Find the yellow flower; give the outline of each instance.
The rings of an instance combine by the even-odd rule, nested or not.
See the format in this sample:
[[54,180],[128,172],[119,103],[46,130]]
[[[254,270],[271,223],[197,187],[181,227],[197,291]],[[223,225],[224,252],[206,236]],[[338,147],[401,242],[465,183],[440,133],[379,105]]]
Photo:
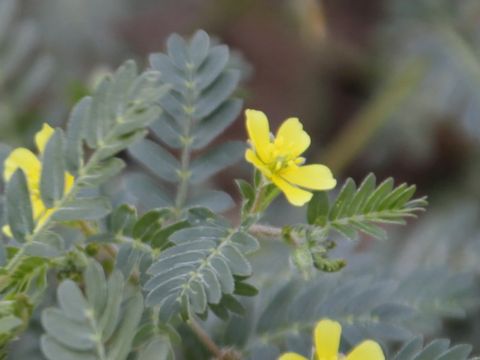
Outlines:
[[301,155],[310,145],[311,139],[304,129],[298,118],[290,118],[284,121],[273,140],[271,137],[268,119],[263,112],[249,109],[245,113],[247,130],[252,148],[246,150],[245,159],[259,169],[264,176],[282,190],[290,203],[296,206],[301,206],[311,200],[312,193],[304,189],[317,190],[329,190],[335,187],[336,182],[329,168],[325,165],[315,164],[302,166],[305,160]]
[[[341,325],[337,322],[323,318],[316,326],[314,331],[315,353],[315,360],[339,360],[343,359],[348,360],[385,360],[385,357],[379,344],[370,340],[366,340],[353,349],[348,355],[344,356],[338,353],[341,335]],[[281,355],[278,360],[308,360],[307,358],[295,353],[286,353]]]
[[[26,177],[29,190],[32,209],[34,219],[37,225],[41,225],[49,216],[53,210],[46,207],[41,199],[40,190],[40,182],[42,167],[41,161],[31,150],[24,148],[15,148],[6,159],[4,165],[4,171],[3,176],[5,181],[8,181],[17,169],[21,169],[24,173]],[[35,136],[35,141],[39,154],[42,155],[48,142],[55,130],[47,124],[43,124],[42,128]],[[65,176],[65,193],[70,190],[74,182],[74,177],[66,171]],[[12,236],[9,226],[3,226],[3,232],[8,236]]]

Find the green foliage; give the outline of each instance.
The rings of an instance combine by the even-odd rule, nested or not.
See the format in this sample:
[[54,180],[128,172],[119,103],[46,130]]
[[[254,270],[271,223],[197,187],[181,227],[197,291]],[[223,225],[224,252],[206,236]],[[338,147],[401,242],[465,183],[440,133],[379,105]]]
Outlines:
[[[17,170],[8,183],[5,190],[7,221],[15,240],[23,246],[10,245],[2,275],[2,284],[1,291],[5,298],[15,297],[17,293],[25,293],[28,299],[25,303],[26,309],[16,311],[30,313],[31,302],[38,301],[39,292],[26,291],[36,286],[40,290],[44,289],[46,269],[63,264],[62,260],[49,263],[47,259],[61,257],[68,249],[64,247],[62,238],[49,231],[55,224],[94,220],[105,217],[111,210],[110,202],[104,197],[84,191],[97,187],[108,180],[123,168],[123,162],[113,156],[129,146],[133,141],[145,135],[144,127],[161,113],[156,103],[165,91],[165,87],[158,82],[159,74],[154,71],[148,71],[139,75],[134,62],[125,62],[112,77],[104,79],[93,95],[80,101],[71,114],[66,136],[58,129],[49,140],[42,158],[42,174],[33,174],[40,177],[40,196],[45,205],[53,207],[43,220],[35,224],[39,219],[33,219],[31,199],[27,185],[26,175],[21,170]],[[73,184],[67,190],[64,173],[67,169],[74,177]],[[86,143],[90,148],[89,156],[85,158],[83,149]],[[21,320],[28,322],[29,316],[23,316]],[[66,145],[69,151],[63,151]],[[2,300],[0,304],[9,300]],[[27,264],[36,264],[32,267]]]
[[[418,311],[424,321],[433,321],[438,320],[439,313],[443,317],[458,318],[462,318],[466,316],[466,309],[471,301],[476,297],[473,276],[467,273],[453,273],[443,270],[439,267],[433,267],[431,268],[414,271],[403,279],[400,286],[396,292],[396,296],[401,297],[407,303]],[[436,299],[433,303],[431,299]]]
[[[160,318],[167,322],[172,317],[181,313],[188,317],[192,314],[205,314],[209,306],[218,316],[223,317],[227,315],[229,310],[235,311],[240,306],[232,295],[236,292],[246,296],[254,294],[255,290],[243,282],[252,272],[251,266],[245,256],[258,248],[257,240],[244,231],[231,228],[223,219],[214,217],[206,221],[200,222],[191,216],[190,222],[191,226],[174,232],[168,239],[174,246],[164,250],[147,271],[153,277],[144,285],[148,293],[146,300],[147,306],[160,306]],[[191,210],[191,215],[196,216],[201,212],[205,212],[209,210],[196,208]]]
[[[407,218],[416,217],[416,212],[423,211],[427,203],[425,197],[419,198],[413,198],[416,188],[405,184],[394,187],[392,178],[387,179],[377,186],[374,174],[369,174],[358,187],[352,179],[347,179],[335,199],[331,203],[326,192],[316,192],[308,205],[307,212],[307,224],[292,225],[284,227],[281,235],[289,243],[293,245],[292,261],[296,266],[306,277],[310,276],[315,269],[326,272],[334,272],[339,271],[347,265],[344,259],[331,258],[330,253],[337,245],[333,232],[352,240],[360,233],[384,240],[387,236],[385,229],[380,226],[385,224],[404,225]],[[245,214],[251,206],[255,192],[251,185],[240,182],[238,184],[244,200],[242,212]]]
[[[141,203],[154,206],[172,206],[179,212],[185,206],[201,206],[220,211],[229,208],[233,205],[233,201],[227,193],[219,191],[208,191],[199,195],[194,193],[189,194],[188,185],[204,182],[225,168],[240,160],[243,154],[244,143],[233,141],[224,142],[205,151],[204,148],[223,132],[237,117],[241,109],[242,101],[232,96],[238,84],[240,77],[239,71],[228,67],[229,51],[225,45],[212,45],[209,36],[203,31],[197,31],[189,42],[175,34],[170,36],[167,41],[167,54],[159,53],[150,55],[150,63],[152,68],[161,72],[163,81],[171,87],[167,95],[160,100],[160,104],[164,111],[157,121],[151,125],[152,132],[168,147],[180,150],[179,160],[170,154],[162,145],[148,139],[139,142],[130,148],[131,155],[149,170],[151,174],[169,183],[177,184],[175,198],[170,197],[166,191],[158,186],[145,176],[135,176],[130,178],[130,187]],[[200,155],[192,156],[192,151],[200,151]],[[156,200],[152,201],[151,192],[155,193]]]
[[457,345],[450,348],[450,341],[446,339],[440,339],[431,341],[430,343],[424,346],[421,338],[416,338],[405,344],[399,352],[394,356],[392,360],[468,360],[473,347],[469,345]]
[[46,258],[41,256],[37,256],[28,250],[31,250],[31,246],[28,246],[26,251],[29,256],[23,258],[12,268],[8,272],[3,269],[0,276],[1,282],[0,280],[1,287],[0,288],[3,293],[8,292],[12,293],[10,297],[14,297],[17,292],[28,296],[32,298],[37,298],[45,290],[46,282],[46,275],[50,264]]
[[[343,323],[343,339],[352,346],[367,338],[373,339],[386,345],[392,342],[404,342],[410,340],[417,328],[437,328],[430,321],[441,316],[464,316],[466,308],[472,296],[472,278],[467,275],[460,275],[443,272],[438,269],[427,271],[420,269],[405,278],[372,276],[373,268],[365,266],[354,265],[334,276],[317,278],[316,280],[304,282],[295,277],[283,286],[275,286],[262,294],[258,300],[261,313],[236,326],[235,334],[242,334],[248,338],[242,345],[253,359],[260,359],[262,354],[278,354],[279,350],[294,344],[308,351],[309,347],[301,341],[309,338],[316,323],[322,318],[330,318]],[[431,281],[434,273],[439,280]],[[252,326],[255,330],[252,334],[249,330]],[[446,308],[457,311],[446,312]],[[275,355],[264,355],[273,359]],[[454,288],[447,284],[455,284]],[[416,348],[416,354],[421,348]],[[421,357],[417,359],[428,359]]]
[[365,338],[373,338],[377,340],[405,340],[411,337],[411,333],[403,322],[414,314],[414,309],[395,300],[392,295],[392,284],[385,282],[372,282],[366,277],[361,278],[314,282],[300,288],[297,280],[293,280],[279,290],[266,304],[256,326],[257,336],[252,338],[250,346],[260,343],[264,345],[271,344],[280,344],[284,341],[293,337],[308,336],[317,322],[323,318],[330,318],[342,322],[344,326],[343,335],[349,344],[354,344]]
[[325,193],[316,193],[314,198],[309,204],[307,217],[309,224],[319,226],[326,232],[333,230],[350,239],[354,239],[359,231],[379,239],[386,239],[386,232],[375,224],[396,224],[405,225],[405,218],[415,217],[415,212],[423,211],[426,204],[426,197],[412,199],[416,189],[414,185],[401,184],[395,188],[393,178],[387,179],[377,186],[374,174],[371,174],[357,187],[352,179],[348,179],[331,205]]
[[[205,183],[244,155],[244,143],[215,141],[238,116],[243,102],[234,96],[241,74],[230,66],[227,46],[213,45],[207,33],[198,30],[189,41],[175,34],[167,39],[167,51],[150,56],[151,69],[140,72],[134,62],[128,60],[115,73],[102,79],[92,95],[79,100],[70,114],[66,131],[56,128],[39,157],[39,169],[17,169],[5,185],[1,216],[6,220],[5,243],[0,244],[0,356],[6,356],[8,344],[26,330],[35,338],[41,338],[41,348],[46,359],[103,360],[139,359],[172,359],[175,346],[187,348],[193,332],[217,358],[237,358],[237,350],[254,359],[275,359],[282,350],[311,350],[310,335],[315,322],[327,317],[343,323],[344,350],[368,337],[377,340],[389,354],[394,343],[407,343],[394,360],[426,360],[467,359],[471,348],[461,345],[448,349],[449,343],[438,339],[423,348],[421,339],[410,340],[421,332],[433,332],[445,317],[464,317],[475,286],[471,276],[438,269],[419,268],[406,275],[394,273],[373,255],[355,263],[357,255],[340,248],[339,254],[354,258],[345,270],[346,260],[331,257],[339,234],[351,240],[361,233],[380,239],[387,237],[382,224],[403,224],[426,206],[425,198],[414,198],[415,187],[404,184],[395,187],[392,178],[377,185],[374,175],[370,175],[358,186],[349,178],[332,201],[324,192],[316,192],[308,207],[306,223],[271,226],[258,223],[280,190],[256,170],[252,182],[237,180],[242,199],[239,217],[226,219],[218,214],[234,204],[232,197],[220,190],[205,190]],[[110,184],[128,164],[117,155],[125,150],[148,172],[128,172],[125,191],[118,195]],[[257,237],[287,242],[261,248],[269,254],[253,257],[261,247]],[[221,350],[208,338],[221,333],[221,322],[226,328]],[[56,289],[56,306],[43,305],[51,288]],[[301,278],[287,266],[288,255],[306,277]],[[40,336],[31,324],[32,318],[40,318],[44,333]],[[139,210],[130,204],[132,192],[141,204]],[[218,325],[209,335],[201,328]],[[1,160],[9,149],[0,148]],[[42,203],[47,210],[38,215]]]
[[[145,134],[144,127],[159,115],[160,110],[155,103],[165,90],[158,80],[159,74],[150,70],[138,76],[136,66],[133,62],[127,62],[110,78],[105,78],[98,87],[92,98],[86,98],[80,101],[71,114],[66,138],[58,129],[48,142],[42,160],[42,171],[40,185],[41,198],[47,206],[54,206],[52,214],[37,230],[36,234],[32,234],[34,229],[28,193],[24,177],[17,172],[7,186],[7,215],[12,232],[18,241],[24,241],[25,236],[35,237],[53,221],[91,220],[103,217],[110,211],[110,204],[103,197],[75,197],[79,190],[101,184],[122,169],[124,163],[112,157],[127,147],[134,141]],[[75,176],[75,181],[70,191],[65,191],[64,175],[66,166]],[[83,139],[93,151],[90,157],[85,161],[83,154]],[[67,161],[62,157],[65,142],[71,150],[67,154]],[[13,206],[8,206],[9,198],[14,202]],[[20,223],[15,219],[23,219]]]
[[143,310],[143,297],[139,291],[127,295],[125,281],[120,272],[113,272],[107,280],[101,267],[98,263],[91,261],[86,269],[84,274],[85,286],[85,296],[74,282],[67,280],[60,284],[57,291],[58,308],[48,308],[42,311],[42,324],[47,333],[42,338],[42,351],[49,360],[63,359],[126,359],[131,350],[132,342],[132,335],[136,330],[140,322]]

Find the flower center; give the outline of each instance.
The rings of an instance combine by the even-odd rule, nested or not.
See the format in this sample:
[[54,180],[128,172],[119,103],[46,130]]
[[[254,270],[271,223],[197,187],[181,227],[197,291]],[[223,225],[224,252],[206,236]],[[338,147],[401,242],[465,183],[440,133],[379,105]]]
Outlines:
[[293,166],[297,166],[302,165],[305,161],[305,159],[301,157],[296,158],[288,155],[276,153],[274,152],[271,157],[271,161],[265,164],[269,170],[273,173],[277,173],[283,169]]
[[264,159],[264,163],[269,170],[273,173],[279,172],[281,170],[291,166],[298,165],[302,165],[305,161],[305,159],[301,157],[292,156],[292,153],[290,151],[286,151],[284,144],[275,142],[276,143],[271,143],[268,150],[269,154],[268,159]]

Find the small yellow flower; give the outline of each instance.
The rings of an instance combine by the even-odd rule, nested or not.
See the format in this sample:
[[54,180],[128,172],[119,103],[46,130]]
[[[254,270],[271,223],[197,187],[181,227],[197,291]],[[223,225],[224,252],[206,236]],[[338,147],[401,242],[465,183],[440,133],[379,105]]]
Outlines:
[[[343,359],[348,360],[385,360],[385,357],[379,344],[370,340],[366,340],[354,348],[348,355],[344,356],[338,353],[341,335],[341,325],[337,322],[323,318],[316,326],[314,331],[315,353],[315,360],[339,360]],[[295,353],[286,353],[281,355],[278,360],[308,360],[307,358]]]
[[245,159],[259,169],[264,176],[282,190],[290,203],[296,206],[301,206],[311,200],[312,192],[305,190],[329,190],[335,187],[336,182],[329,168],[325,165],[315,164],[302,166],[305,160],[301,155],[310,145],[311,140],[308,134],[303,130],[303,126],[297,118],[290,118],[284,121],[273,140],[271,137],[268,119],[263,112],[249,109],[245,113],[247,130],[252,148],[246,150]]
[[[29,149],[20,147],[13,150],[6,159],[4,165],[4,171],[3,175],[5,182],[10,179],[17,169],[21,169],[24,173],[26,177],[29,190],[33,214],[33,217],[37,225],[41,225],[49,216],[53,210],[46,207],[43,202],[40,195],[40,182],[42,167],[41,160]],[[43,124],[42,128],[35,136],[35,141],[39,154],[42,155],[48,142],[55,130],[47,124]],[[70,190],[74,182],[74,177],[66,171],[65,176],[65,193]],[[8,236],[12,236],[9,226],[3,226],[3,232]]]

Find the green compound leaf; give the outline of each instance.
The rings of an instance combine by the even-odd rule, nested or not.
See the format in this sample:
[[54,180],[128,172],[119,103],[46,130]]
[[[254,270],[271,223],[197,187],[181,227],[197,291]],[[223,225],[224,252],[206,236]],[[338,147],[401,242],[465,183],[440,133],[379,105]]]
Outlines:
[[[122,170],[126,164],[121,160],[113,157],[146,134],[145,127],[159,116],[161,110],[157,103],[168,88],[159,82],[159,72],[149,70],[139,75],[134,61],[128,61],[110,77],[106,77],[97,88],[92,96],[82,99],[74,108],[69,119],[66,140],[58,129],[47,144],[43,158],[41,184],[41,196],[45,204],[51,208],[54,204],[53,211],[38,228],[50,228],[52,221],[95,220],[103,217],[111,211],[108,199],[100,197],[77,198],[79,190],[88,187],[98,187]],[[66,169],[75,175],[75,182],[67,195],[64,190]],[[91,149],[89,159],[84,159],[84,141]],[[64,142],[68,150],[65,154]]]
[[0,275],[0,293],[6,293],[7,291],[16,292],[22,292],[27,295],[36,296],[40,295],[44,290],[46,286],[46,274],[48,267],[48,261],[46,258],[37,256],[24,256],[7,274],[4,269]]
[[169,240],[174,245],[161,253],[159,257],[148,270],[151,277],[144,286],[148,294],[146,300],[147,306],[160,306],[160,318],[166,321],[184,311],[188,314],[192,312],[201,315],[206,314],[208,306],[213,305],[212,310],[216,307],[224,307],[229,310],[238,309],[226,295],[231,295],[235,292],[249,294],[255,291],[247,285],[243,284],[236,286],[238,281],[236,277],[241,277],[242,281],[250,276],[252,272],[252,268],[245,255],[257,249],[258,245],[256,239],[239,230],[234,230],[224,226],[218,222],[208,221],[193,227],[183,228],[170,235]]
[[[115,268],[119,270],[127,280],[134,272],[142,283],[146,281],[146,269],[151,265],[152,259],[156,248],[165,246],[167,243],[168,234],[164,235],[174,224],[164,225],[171,217],[171,212],[166,209],[157,209],[149,211],[138,217],[135,208],[125,204],[118,207],[112,212],[106,222],[106,227],[105,232],[89,237],[88,242],[92,244],[118,243],[118,251],[115,260]],[[159,240],[164,237],[163,241]]]
[[132,335],[137,330],[143,311],[143,302],[142,295],[137,292],[130,296],[125,296],[125,283],[122,275],[118,272],[113,272],[107,281],[99,264],[91,261],[84,273],[86,285],[86,294],[85,296],[77,285],[69,279],[61,283],[57,292],[59,308],[47,308],[42,313],[42,324],[46,332],[41,341],[42,351],[48,360],[82,359],[126,359],[132,349]]
[[[197,31],[189,41],[174,33],[167,41],[167,54],[158,53],[150,55],[150,62],[153,69],[161,72],[163,83],[170,86],[170,91],[158,101],[164,111],[151,126],[153,133],[168,147],[181,150],[178,160],[160,145],[156,144],[150,140],[144,140],[130,148],[130,154],[150,171],[155,176],[167,182],[178,183],[176,198],[173,202],[177,210],[194,205],[206,206],[219,211],[227,209],[230,205],[227,197],[218,195],[216,201],[207,201],[206,197],[198,197],[188,191],[188,183],[197,184],[205,181],[242,158],[245,145],[235,142],[221,144],[209,151],[203,151],[193,155],[193,151],[202,150],[224,131],[238,117],[243,101],[231,97],[239,83],[239,71],[228,68],[229,52],[225,45],[212,46],[208,35],[203,31]],[[153,199],[155,192],[154,187],[149,187]],[[147,200],[154,207],[163,206]],[[144,196],[139,195],[139,200],[143,201]]]
[[32,205],[30,199],[29,191],[25,175],[22,170],[18,169],[13,175],[6,185],[6,204],[5,202],[8,223],[11,231],[17,241],[24,242],[28,236],[32,234],[34,228],[34,224],[32,210]]
[[[305,339],[310,339],[312,330],[318,321],[325,318],[333,319],[342,323],[343,329],[342,338],[349,344],[358,344],[367,339],[372,339],[383,345],[392,342],[410,342],[416,334],[411,330],[421,328],[428,329],[437,326],[434,322],[447,316],[463,318],[470,299],[475,296],[472,290],[472,277],[467,274],[450,273],[443,268],[435,268],[430,270],[418,269],[407,276],[395,276],[379,277],[387,267],[371,269],[372,260],[362,265],[353,263],[343,271],[334,275],[317,277],[313,280],[304,282],[295,275],[287,284],[279,284],[270,288],[263,288],[256,300],[256,307],[262,309],[259,318],[255,316],[252,324],[246,325],[256,327],[256,332],[247,343],[246,349],[260,349],[266,346],[279,349],[280,352],[290,349],[289,344]],[[415,359],[423,350],[422,342],[417,340],[406,350],[402,350],[402,357],[393,360]],[[448,341],[441,352],[436,352],[432,360],[449,349]],[[309,346],[303,349],[310,350]]]
[[472,351],[472,346],[464,344],[450,347],[450,341],[446,339],[440,339],[434,340],[424,347],[423,342],[421,338],[415,338],[405,344],[399,352],[394,356],[392,360],[467,360]]
[[40,184],[40,192],[42,200],[46,207],[50,208],[54,206],[55,203],[63,197],[65,185],[65,171],[64,148],[64,142],[63,131],[60,129],[56,129],[54,133],[46,145],[42,161],[42,168]]
[[425,197],[419,198],[413,198],[416,189],[414,185],[402,184],[394,188],[393,179],[389,178],[377,186],[374,174],[369,174],[358,188],[352,179],[347,180],[334,201],[330,205],[326,193],[320,192],[315,194],[308,207],[307,216],[309,224],[321,227],[326,231],[333,230],[350,239],[354,239],[359,231],[379,239],[386,239],[386,232],[377,224],[405,224],[405,218],[416,217],[415,212],[422,211],[427,204]]
[[[6,187],[5,205],[7,212],[7,219],[16,241],[23,242],[28,239],[28,244],[17,252],[6,264],[11,270],[9,274],[2,274],[0,287],[3,293],[19,291],[38,297],[45,287],[46,282],[45,278],[49,260],[63,254],[65,250],[63,240],[57,237],[47,236],[45,230],[52,226],[52,221],[96,220],[108,214],[111,210],[109,200],[103,197],[75,198],[81,188],[101,185],[124,167],[123,160],[111,158],[118,152],[123,150],[145,133],[144,127],[157,118],[160,112],[157,102],[166,88],[158,82],[158,72],[150,71],[137,76],[136,67],[132,62],[127,62],[110,80],[106,80],[93,95],[80,101],[71,113],[65,141],[60,130],[57,130],[47,145],[43,157],[43,169],[41,179],[41,196],[46,205],[56,205],[50,215],[35,233],[29,190],[25,176],[20,170],[13,175]],[[70,192],[65,194],[64,187],[65,169],[75,174],[75,182]],[[88,159],[83,158],[84,139],[93,148]],[[63,146],[66,141],[67,153]],[[52,341],[49,346],[57,346]]]
[[159,72],[153,71],[147,71],[139,75],[134,61],[127,61],[110,77],[106,77],[100,82],[91,98],[87,97],[81,100],[74,109],[71,114],[67,133],[68,145],[73,147],[72,152],[67,156],[69,168],[76,169],[81,162],[82,152],[81,140],[85,139],[89,147],[100,152],[96,156],[98,160],[105,159],[124,149],[137,139],[145,127],[159,116],[161,111],[156,102],[167,92],[167,87],[161,84]]

